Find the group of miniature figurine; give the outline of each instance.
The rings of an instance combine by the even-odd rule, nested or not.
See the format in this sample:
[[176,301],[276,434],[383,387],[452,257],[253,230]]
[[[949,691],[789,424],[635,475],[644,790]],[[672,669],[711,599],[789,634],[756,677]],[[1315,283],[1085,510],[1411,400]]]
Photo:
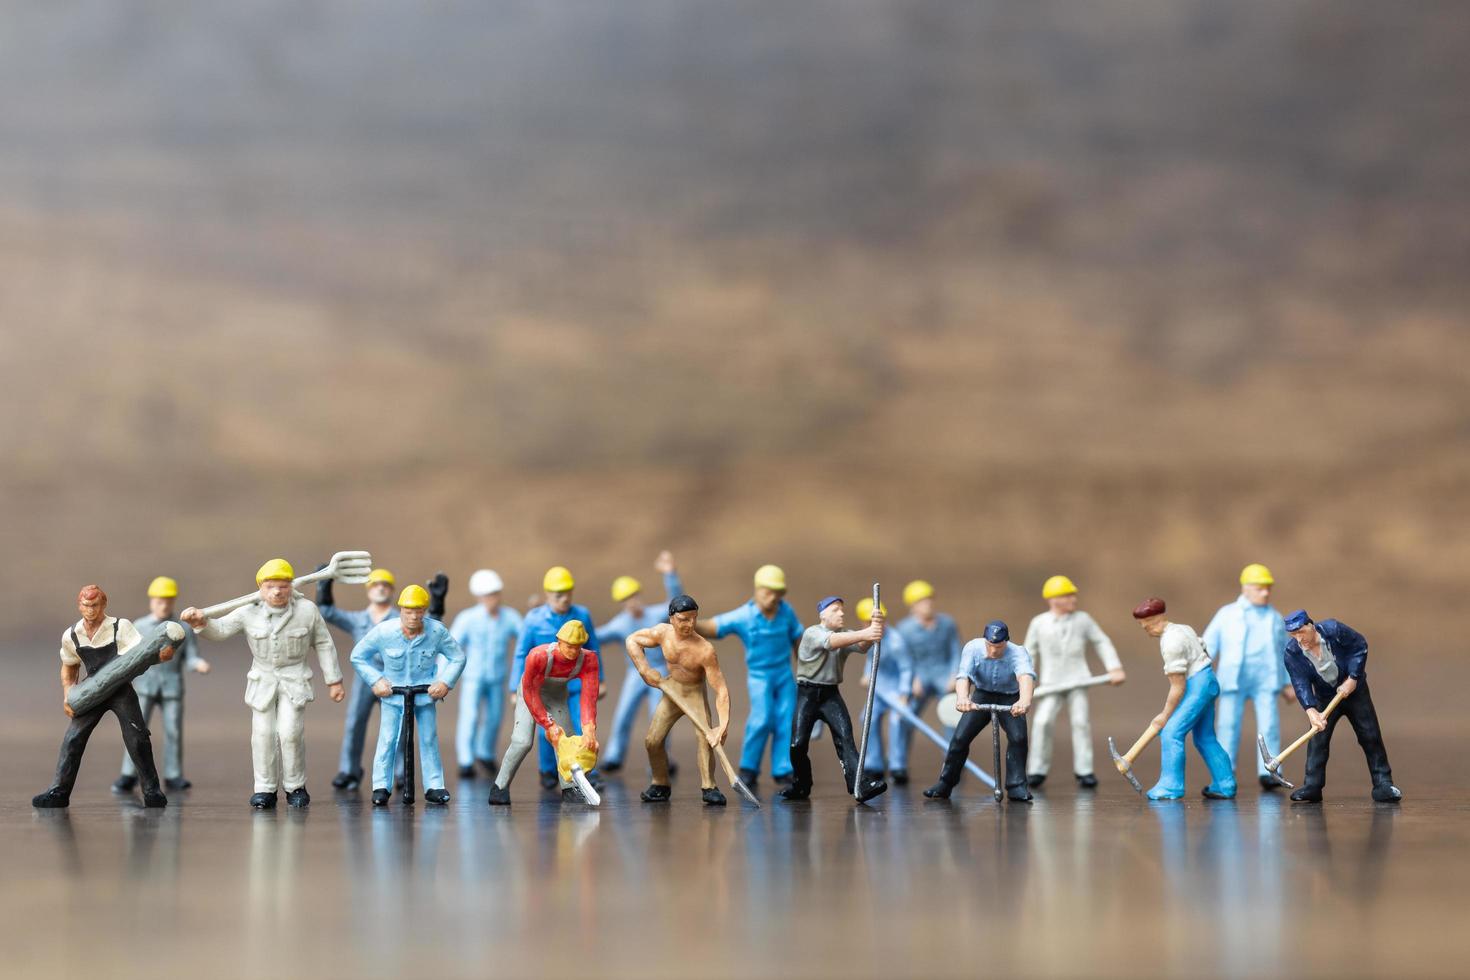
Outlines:
[[[165,807],[169,793],[190,788],[183,770],[184,671],[209,672],[195,635],[218,641],[243,632],[252,655],[244,699],[252,713],[253,808],[273,809],[282,790],[290,807],[309,806],[304,743],[305,708],[314,698],[309,652],[314,650],[331,701],[348,703],[335,789],[354,791],[364,778],[362,758],[372,707],[381,705],[371,776],[371,804],[384,807],[400,785],[404,804],[413,802],[416,758],[425,802],[444,805],[450,798],[439,748],[436,704],[458,687],[463,699],[454,741],[461,783],[490,776],[489,805],[509,805],[511,781],[536,742],[541,786],[595,806],[603,776],[623,768],[637,712],[646,705],[651,719],[644,741],[652,780],[640,796],[647,804],[669,801],[674,768],[664,745],[676,721],[687,716],[696,731],[702,801],[715,807],[727,803],[714,778],[717,757],[734,789],[752,803],[769,745],[770,774],[786,801],[806,800],[814,786],[809,746],[821,723],[830,733],[849,795],[862,803],[909,779],[908,744],[916,729],[945,748],[942,770],[925,797],[947,800],[967,769],[1012,801],[1028,801],[1049,776],[1054,725],[1064,701],[1070,716],[1074,778],[1083,790],[1096,787],[1087,687],[1126,681],[1116,648],[1094,619],[1078,607],[1078,589],[1065,575],[1048,578],[1041,591],[1048,608],[1033,618],[1020,645],[1002,620],[986,623],[982,636],[962,645],[955,619],[936,608],[934,587],[919,579],[902,589],[909,615],[892,628],[877,593],[856,603],[850,630],[844,598],[831,594],[816,604],[817,623],[806,627],[786,599],[786,575],[774,564],[756,570],[751,599],[726,613],[703,619],[667,551],[656,558],[667,604],[647,604],[640,582],[625,574],[611,584],[618,613],[600,627],[574,598],[575,578],[565,566],[550,568],[524,616],[504,602],[498,573],[482,568],[468,579],[475,603],[444,625],[448,577],[402,588],[364,552],[343,552],[304,577],[279,557],[259,567],[255,592],[208,608],[175,609],[179,585],[161,576],[148,586],[149,615],[134,621],[107,615],[108,597],[96,584],[78,593],[79,620],[61,637],[63,708],[70,719],[51,788],[33,798],[35,807],[67,807],[88,739],[106,711],[117,715],[126,751],[113,791],[127,795],[140,786],[145,807]],[[1149,800],[1183,797],[1187,735],[1210,770],[1205,798],[1232,799],[1242,711],[1249,700],[1260,732],[1258,774],[1263,791],[1289,784],[1279,775],[1281,760],[1306,742],[1306,776],[1292,801],[1321,801],[1333,729],[1345,716],[1364,750],[1377,802],[1399,801],[1366,678],[1367,641],[1344,623],[1297,611],[1283,618],[1269,602],[1274,579],[1265,566],[1252,563],[1240,573],[1240,597],[1220,609],[1203,634],[1170,619],[1164,599],[1148,597],[1131,614],[1159,644],[1169,688],[1162,709],[1126,754],[1108,742],[1115,767],[1140,792],[1132,763],[1152,738],[1161,740],[1161,771]],[[724,754],[732,701],[712,641],[734,635],[743,642],[750,704],[737,771]],[[604,691],[602,645],[622,642],[630,662],[606,746],[598,739],[598,702]],[[846,658],[868,653],[867,704],[856,731],[840,690]],[[1277,695],[1299,702],[1311,727],[1292,746],[1280,751]],[[971,743],[993,721],[994,776],[968,758]],[[336,605],[333,582],[365,585],[367,607],[349,612]],[[352,638],[353,684],[347,692],[329,624]],[[161,709],[166,741],[163,783],[155,766],[148,723]],[[504,707],[514,704],[509,748],[495,758]],[[936,698],[943,736],[919,717]],[[872,765],[866,757],[869,731],[885,742]],[[1091,647],[1105,671],[1093,676],[1085,655]],[[1007,736],[1003,773],[1000,758],[1000,729]],[[315,602],[298,590],[314,583]]]

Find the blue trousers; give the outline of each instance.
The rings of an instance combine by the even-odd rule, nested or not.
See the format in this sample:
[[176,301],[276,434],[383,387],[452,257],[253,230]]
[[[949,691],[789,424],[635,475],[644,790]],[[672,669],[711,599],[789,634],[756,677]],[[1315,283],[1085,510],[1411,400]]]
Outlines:
[[[382,700],[378,741],[373,768],[373,789],[393,789],[393,773],[402,769],[398,755],[404,710],[401,695],[392,695]],[[437,705],[425,695],[419,695],[414,710],[419,759],[418,766],[424,790],[445,788],[445,780],[439,748],[437,729]]]
[[[1252,702],[1257,730],[1264,735],[1269,750],[1274,755],[1278,752],[1280,739],[1278,701],[1281,688],[1272,684],[1264,686],[1257,684],[1247,685],[1243,683],[1237,691],[1221,693],[1218,698],[1216,723],[1218,738],[1227,754],[1233,772],[1238,755],[1241,724],[1246,701]],[[1267,775],[1265,764],[1258,751],[1250,751],[1255,758],[1258,775]]]
[[1185,791],[1186,760],[1184,743],[1186,735],[1191,736],[1195,747],[1204,760],[1211,774],[1210,790],[1233,797],[1237,789],[1234,773],[1228,756],[1216,738],[1214,727],[1214,709],[1220,686],[1212,669],[1206,666],[1187,680],[1184,695],[1160,734],[1161,750],[1161,771],[1159,781],[1146,794],[1152,800],[1181,798]]
[[[543,773],[557,771],[557,762],[555,752],[546,738],[544,730],[536,724],[535,731],[538,759],[538,770]],[[574,679],[568,683],[568,708],[571,725],[570,734],[581,735],[581,683],[579,679]]]
[[785,665],[768,670],[751,669],[748,674],[748,691],[751,703],[750,713],[745,726],[739,768],[759,772],[768,740],[771,745],[771,771],[774,777],[783,777],[792,773],[790,745],[793,734],[797,692],[794,672],[790,666]]
[[495,762],[498,734],[507,698],[505,677],[491,681],[479,676],[464,675],[457,687],[460,698],[460,712],[456,728],[456,756],[460,766],[470,766],[477,760]]
[[379,699],[372,693],[370,685],[353,671],[351,685],[346,705],[343,738],[338,768],[339,772],[353,774],[360,773],[368,723],[373,709]]
[[[898,717],[896,713],[889,712],[889,734],[890,744],[887,751],[889,769],[907,770],[908,766],[908,754],[913,731],[912,726]],[[945,693],[943,688],[925,682],[921,696],[910,698],[909,707],[916,715],[921,715],[930,702]],[[945,727],[944,734],[952,738],[954,729]]]
[[615,712],[611,737],[600,758],[607,763],[622,764],[631,738],[632,728],[639,709],[646,702],[651,717],[663,695],[658,689],[648,686],[636,672],[630,670],[624,680]]

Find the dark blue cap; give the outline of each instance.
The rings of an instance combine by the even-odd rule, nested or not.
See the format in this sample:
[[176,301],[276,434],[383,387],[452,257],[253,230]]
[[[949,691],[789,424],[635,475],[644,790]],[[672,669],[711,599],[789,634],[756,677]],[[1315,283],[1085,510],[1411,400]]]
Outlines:
[[1009,641],[1009,631],[1006,623],[998,619],[987,624],[984,629],[984,639],[989,642],[994,643],[1000,643]]
[[1287,616],[1284,623],[1286,631],[1291,632],[1299,630],[1313,622],[1313,621],[1305,609],[1300,609]]
[[820,600],[817,604],[817,611],[819,615],[827,608],[833,604],[843,602],[843,598],[835,596],[828,596]]

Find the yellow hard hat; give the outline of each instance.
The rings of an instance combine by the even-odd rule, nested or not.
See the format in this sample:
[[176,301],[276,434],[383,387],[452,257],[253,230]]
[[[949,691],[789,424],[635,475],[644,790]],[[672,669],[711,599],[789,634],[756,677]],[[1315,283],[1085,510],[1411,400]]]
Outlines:
[[587,747],[583,735],[564,734],[556,747],[557,765],[561,778],[565,781],[571,781],[573,763],[579,765],[585,773],[596,767],[597,755]]
[[256,575],[256,584],[259,585],[266,581],[273,580],[293,581],[295,577],[293,568],[289,562],[279,557],[268,561],[261,566]]
[[572,590],[575,584],[572,574],[565,566],[554,566],[547,571],[543,578],[543,591],[552,593],[567,592]]
[[178,586],[174,579],[164,576],[158,576],[151,581],[146,592],[149,598],[176,598],[178,594]]
[[568,621],[561,627],[556,635],[558,640],[579,646],[585,644],[588,640],[588,633],[586,627],[580,620],[574,619]]
[[611,597],[616,602],[622,602],[641,592],[642,585],[635,577],[624,575],[615,579],[611,587]]
[[1066,575],[1054,575],[1047,579],[1043,586],[1042,595],[1043,599],[1049,599],[1076,594],[1078,590],[1072,581]]
[[410,584],[401,592],[397,605],[402,608],[427,608],[430,600],[428,592],[421,586],[417,584]]
[[754,576],[754,586],[784,592],[787,588],[786,576],[783,570],[778,566],[771,564],[766,564],[757,569]]
[[369,586],[379,582],[385,583],[391,587],[396,585],[396,581],[394,575],[387,569],[379,568],[371,571],[365,584]]
[[917,579],[908,583],[903,590],[903,599],[905,604],[911,606],[921,600],[933,597],[935,588],[927,581],[921,579]]
[[1246,566],[1240,574],[1240,584],[1245,585],[1257,585],[1268,586],[1274,584],[1274,578],[1269,570],[1264,564],[1253,563]]
[[[855,607],[855,614],[857,621],[867,621],[871,620],[873,605],[871,597],[865,597],[859,600]],[[887,614],[886,604],[880,603],[879,608],[883,616],[886,618]]]

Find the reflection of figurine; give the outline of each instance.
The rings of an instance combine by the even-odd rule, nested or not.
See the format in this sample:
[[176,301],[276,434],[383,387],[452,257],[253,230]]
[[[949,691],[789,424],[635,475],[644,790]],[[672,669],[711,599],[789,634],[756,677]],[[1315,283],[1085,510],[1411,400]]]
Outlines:
[[469,589],[477,604],[459,613],[453,621],[450,631],[465,653],[466,665],[461,683],[455,745],[460,779],[474,777],[476,760],[493,777],[497,768],[497,738],[506,699],[506,681],[512,649],[522,630],[522,615],[502,601],[503,584],[499,575],[491,569],[480,569],[470,576]]
[[[511,741],[487,801],[492,805],[510,804],[509,785],[531,747],[534,731],[542,730],[553,749],[573,727],[569,703],[573,694],[579,692],[582,745],[595,756],[598,747],[595,734],[598,693],[599,655],[588,646],[589,636],[581,620],[572,619],[564,623],[557,632],[556,641],[531,648],[525,656]],[[575,797],[571,780],[554,772],[561,785],[564,801]]]
[[[89,737],[106,712],[113,712],[119,723],[124,744],[141,777],[145,807],[162,807],[167,805],[154,762],[149,732],[133,686],[122,682],[100,706],[76,713],[66,697],[78,682],[81,665],[86,664],[89,678],[94,677],[104,666],[141,643],[143,638],[129,620],[106,616],[107,597],[100,587],[89,584],[78,593],[79,621],[63,634],[60,650],[63,710],[71,720],[61,745],[54,781],[51,787],[31,800],[35,808],[67,807]],[[174,647],[164,646],[158,659],[163,662],[172,659]]]
[[[138,696],[145,723],[150,721],[155,708],[160,709],[165,732],[164,785],[169,792],[188,789],[191,784],[183,775],[182,766],[184,671],[189,669],[201,674],[210,672],[210,665],[199,656],[196,637],[192,630],[184,630],[183,657],[172,658],[151,667],[132,682]],[[178,594],[178,585],[171,577],[155,577],[148,587],[150,614],[133,621],[140,635],[146,635],[164,622],[180,622],[174,614],[174,602]],[[137,784],[136,769],[129,754],[125,752],[121,766],[121,774],[113,784],[114,792],[130,793]]]
[[827,596],[817,603],[819,622],[804,631],[797,653],[797,705],[790,746],[793,769],[793,782],[779,794],[785,800],[804,800],[809,798],[813,783],[808,749],[813,728],[819,717],[829,727],[848,793],[862,802],[886,792],[887,784],[880,778],[868,777],[860,788],[854,786],[859,774],[858,751],[849,712],[840,692],[844,664],[848,655],[867,651],[884,636],[884,620],[881,608],[873,613],[869,625],[857,630],[845,630],[845,603],[839,596]]
[[[925,580],[914,580],[904,587],[903,598],[910,615],[893,627],[904,638],[913,667],[910,709],[920,715],[931,700],[955,689],[955,676],[960,666],[962,645],[958,628],[954,618],[935,609],[934,587]],[[900,735],[896,748],[891,750],[890,766],[896,783],[907,782],[907,761],[912,729],[906,722],[900,722]]]
[[1092,677],[1086,661],[1086,648],[1090,644],[1103,665],[1110,683],[1122,684],[1126,677],[1112,642],[1088,613],[1078,610],[1077,588],[1068,577],[1056,574],[1044,583],[1042,594],[1050,609],[1032,619],[1023,642],[1037,668],[1039,685],[1067,689],[1037,699],[1027,766],[1029,786],[1041,786],[1048,773],[1051,761],[1053,728],[1064,700],[1068,710],[1072,741],[1074,775],[1080,787],[1090,789],[1097,786],[1093,763],[1088,694],[1085,686],[1076,686]]
[[[446,697],[463,672],[467,658],[442,622],[425,620],[431,596],[422,586],[410,585],[404,589],[398,600],[399,620],[380,623],[357,643],[351,655],[352,666],[378,699],[382,700],[378,741],[374,760],[372,804],[379,807],[386,804],[390,796],[401,733],[410,728],[416,729],[425,801],[440,804],[448,802],[437,734],[437,701]],[[408,722],[405,701],[413,697],[413,722]],[[404,803],[412,802],[412,786],[405,785]],[[405,762],[413,746],[404,745]]]
[[791,657],[804,632],[800,620],[784,598],[787,586],[784,571],[775,565],[764,565],[755,572],[753,598],[740,607],[697,623],[699,634],[712,639],[735,634],[741,638],[746,651],[747,689],[751,707],[745,726],[740,764],[740,779],[753,791],[769,739],[773,780],[780,784],[790,780],[792,771],[789,746],[796,705],[796,689]]
[[1207,799],[1229,799],[1236,795],[1236,780],[1228,757],[1215,737],[1214,708],[1219,686],[1203,643],[1193,629],[1186,625],[1168,621],[1164,599],[1152,597],[1139,604],[1132,613],[1148,635],[1159,639],[1164,667],[1170,686],[1163,709],[1151,722],[1150,730],[1157,730],[1161,741],[1161,773],[1157,784],[1148,791],[1148,799],[1180,799],[1185,793],[1185,737],[1189,734],[1211,773],[1211,782],[1201,791]]
[[[963,649],[960,669],[955,677],[956,705],[962,716],[952,735],[939,780],[924,793],[925,797],[947,799],[959,781],[972,742],[992,719],[1004,729],[1007,741],[1004,784],[1008,797],[1014,801],[1030,801],[1032,797],[1026,781],[1027,735],[1025,716],[1031,706],[1036,677],[1031,658],[1026,648],[1011,642],[1007,624],[996,619],[986,625],[982,639],[971,640]],[[1008,705],[1009,713],[988,709],[984,705]]]
[[[369,605],[360,611],[344,611],[334,603],[333,579],[327,577],[316,584],[316,600],[319,611],[327,623],[347,633],[354,646],[377,625],[399,615],[391,603],[396,579],[390,570],[377,568],[371,571],[364,587]],[[362,758],[369,719],[378,700],[361,677],[354,675],[347,702],[338,771],[332,782],[333,787],[341,789],[356,789],[363,777]]]
[[[642,586],[634,577],[624,575],[614,580],[611,590],[612,600],[623,604],[623,610],[606,623],[596,628],[595,632],[600,645],[625,643],[628,637],[641,630],[649,629],[667,620],[663,607],[644,605],[641,596]],[[613,721],[612,732],[599,764],[606,772],[614,772],[622,766],[634,720],[639,709],[646,700],[651,715],[659,703],[660,691],[630,674],[624,679]],[[657,558],[654,568],[662,574],[667,603],[684,592],[671,552],[664,551]],[[664,669],[660,647],[655,646],[648,649],[647,660],[654,670]]]
[[[676,695],[656,701],[645,743],[652,772],[651,784],[640,796],[646,803],[670,800],[669,762],[665,743],[671,728],[685,713],[675,698],[700,713],[697,727],[710,728],[709,736],[699,738],[697,755],[703,802],[708,805],[726,805],[725,797],[715,784],[713,774],[713,748],[725,742],[729,720],[730,696],[712,644],[696,632],[698,605],[691,596],[679,594],[668,605],[669,622],[634,631],[624,643],[641,683],[655,691],[668,684]],[[711,729],[705,681],[714,689],[718,724]],[[658,649],[657,661],[644,651]],[[661,674],[657,664],[668,668],[668,677]]]
[[[1372,798],[1379,802],[1399,802],[1402,794],[1392,781],[1392,774],[1366,677],[1367,641],[1360,633],[1332,618],[1316,624],[1304,609],[1287,616],[1284,625],[1291,637],[1283,658],[1298,700],[1318,734],[1308,742],[1304,784],[1290,796],[1296,802],[1321,802],[1332,736],[1339,719],[1346,717],[1363,749],[1373,783]],[[1343,695],[1336,711],[1324,717],[1323,708],[1337,694]]]
[[[880,742],[886,741],[886,751],[883,755],[895,785],[906,785],[908,776],[898,752],[904,720],[892,705],[906,706],[912,691],[913,671],[906,640],[895,627],[885,631],[878,671],[878,685],[873,705],[873,733]],[[858,600],[854,611],[858,622],[871,622],[873,607],[871,596]],[[865,760],[865,771],[881,775],[877,766]],[[864,687],[872,683],[870,664],[863,678]],[[886,604],[880,604],[881,614],[887,620]]]
[[[1234,769],[1245,702],[1249,700],[1254,706],[1256,729],[1263,735],[1272,754],[1279,748],[1279,721],[1276,697],[1290,698],[1293,690],[1281,658],[1287,639],[1281,615],[1268,601],[1275,579],[1264,565],[1250,564],[1240,574],[1241,595],[1233,602],[1219,609],[1201,637],[1213,661],[1221,691],[1217,703],[1217,735]],[[1274,789],[1277,783],[1267,772],[1263,759],[1257,759],[1258,780],[1263,788]]]
[[311,684],[312,672],[307,663],[307,651],[314,648],[331,701],[342,702],[344,693],[337,653],[326,624],[315,604],[293,591],[294,572],[290,564],[279,557],[263,564],[256,574],[259,598],[216,619],[208,619],[199,609],[187,608],[179,617],[209,639],[221,641],[244,631],[254,660],[248,675],[244,701],[253,709],[251,741],[254,789],[249,805],[262,810],[276,807],[279,786],[284,785],[289,806],[309,806],[305,767],[304,709],[314,698]]

